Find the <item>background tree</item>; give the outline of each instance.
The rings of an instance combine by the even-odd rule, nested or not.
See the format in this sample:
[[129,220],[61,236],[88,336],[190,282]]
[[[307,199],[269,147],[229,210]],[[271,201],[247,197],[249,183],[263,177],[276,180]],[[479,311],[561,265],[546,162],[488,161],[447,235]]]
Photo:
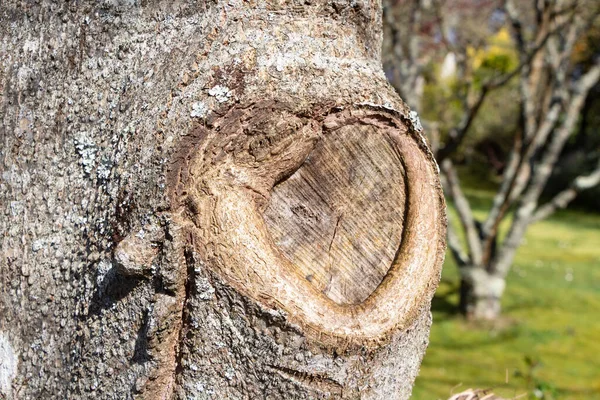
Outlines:
[[[390,39],[387,47],[394,58],[388,58],[386,69],[399,92],[404,93],[415,87],[397,82],[416,82],[422,79],[433,81],[438,88],[429,97],[419,94],[406,97],[421,98],[433,146],[443,174],[445,191],[456,207],[460,227],[450,226],[448,233],[449,246],[461,272],[461,309],[471,317],[492,319],[498,316],[507,273],[529,225],[568,205],[581,191],[596,186],[600,181],[597,147],[586,148],[586,163],[566,189],[556,190],[547,202],[541,196],[568,140],[577,130],[588,95],[597,84],[600,76],[598,53],[592,50],[578,60],[578,48],[589,42],[587,38],[598,23],[598,6],[595,2],[577,1],[534,1],[522,3],[487,1],[477,3],[466,1],[400,1],[387,4],[385,15]],[[476,148],[467,139],[478,131],[488,140],[487,144],[479,138],[478,142],[489,149],[489,143],[495,143],[506,155],[492,149],[486,156],[502,176],[492,207],[484,220],[477,220],[463,192],[453,160],[463,160]],[[436,72],[427,64],[431,59],[442,65],[450,53],[454,60],[451,74]],[[511,221],[507,235],[501,235],[500,226],[505,219]],[[511,32],[513,40],[502,43],[502,31]],[[478,122],[490,130],[476,129]],[[458,228],[465,239],[464,248]],[[402,18],[407,18],[411,23],[402,23]],[[494,114],[502,117],[493,122]],[[433,103],[442,103],[436,110]],[[494,105],[486,109],[486,102]]]
[[423,142],[420,125],[388,83],[381,69],[381,3],[364,1],[273,2],[269,1],[131,1],[28,2],[7,0],[0,3],[0,398],[289,399],[323,398],[408,399],[426,346],[431,321],[430,304],[439,277],[445,246],[445,208],[435,162]]

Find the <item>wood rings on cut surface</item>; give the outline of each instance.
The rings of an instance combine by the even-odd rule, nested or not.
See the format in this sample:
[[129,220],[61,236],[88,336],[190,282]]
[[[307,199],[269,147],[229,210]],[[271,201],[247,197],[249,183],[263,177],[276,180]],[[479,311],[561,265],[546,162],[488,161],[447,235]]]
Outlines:
[[243,294],[267,306],[285,311],[290,321],[303,327],[309,336],[321,343],[335,345],[341,342],[366,344],[384,339],[394,330],[407,328],[430,301],[438,281],[445,248],[445,208],[437,174],[437,167],[421,138],[403,118],[386,110],[363,107],[350,107],[341,111],[312,115],[294,113],[284,105],[233,108],[209,127],[200,127],[191,135],[196,141],[186,148],[185,162],[179,163],[174,197],[184,219],[193,221],[194,245],[206,264],[227,283]]

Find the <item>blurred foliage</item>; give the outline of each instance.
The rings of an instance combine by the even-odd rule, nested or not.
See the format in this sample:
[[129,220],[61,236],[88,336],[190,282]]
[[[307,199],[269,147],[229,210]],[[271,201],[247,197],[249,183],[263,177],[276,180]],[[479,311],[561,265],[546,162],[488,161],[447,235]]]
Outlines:
[[516,369],[514,373],[514,377],[523,379],[524,380],[529,391],[529,398],[533,400],[537,399],[552,400],[556,400],[558,395],[558,390],[552,383],[544,381],[543,379],[538,378],[536,371],[540,369],[543,365],[542,361],[538,359],[535,359],[529,356],[525,356],[524,360],[526,368],[524,370]]
[[512,37],[509,31],[506,27],[502,27],[498,32],[486,38],[487,46],[476,48],[472,46],[467,46],[467,55],[474,71],[474,80],[480,87],[482,83],[500,75],[513,71],[519,65],[518,54],[514,47]]
[[[453,75],[449,77],[441,77],[442,63],[432,63],[426,70],[426,84],[423,95],[423,119],[437,122],[440,129],[442,142],[446,139],[450,130],[459,123],[463,115],[462,99],[468,96],[468,85],[472,83],[471,90],[481,90],[481,86],[492,79],[514,70],[518,65],[518,55],[509,31],[502,27],[496,34],[489,36],[482,47],[468,46],[467,51],[468,77]],[[511,147],[514,133],[518,127],[519,109],[519,101],[518,83],[516,78],[503,87],[492,92],[488,95],[469,132],[454,158],[467,163],[478,173],[485,172],[480,178],[495,180]]]
[[577,42],[572,56],[573,64],[587,66],[600,54],[600,21],[596,21],[596,23],[591,25],[589,29],[585,33],[582,39]]

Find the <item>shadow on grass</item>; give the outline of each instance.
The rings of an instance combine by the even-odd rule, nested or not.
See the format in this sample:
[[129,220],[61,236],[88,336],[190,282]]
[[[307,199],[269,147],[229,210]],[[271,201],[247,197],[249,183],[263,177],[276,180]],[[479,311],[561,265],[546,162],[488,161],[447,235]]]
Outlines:
[[452,294],[435,295],[432,301],[432,311],[443,318],[448,319],[460,316],[457,304],[451,301]]
[[436,293],[432,301],[432,312],[436,314],[436,317],[440,317],[443,319],[449,319],[461,316],[460,315],[458,304],[456,300],[460,288],[453,282],[442,280]]
[[432,301],[432,311],[434,315],[434,324],[449,321],[473,332],[479,331],[481,335],[476,339],[472,339],[467,342],[463,342],[460,340],[445,339],[444,345],[450,345],[453,349],[458,351],[471,350],[475,348],[486,348],[505,345],[510,342],[513,342],[523,335],[523,327],[518,323],[507,317],[501,317],[495,321],[470,321],[466,319],[459,309],[459,292],[460,284],[452,280],[442,280],[438,289]]

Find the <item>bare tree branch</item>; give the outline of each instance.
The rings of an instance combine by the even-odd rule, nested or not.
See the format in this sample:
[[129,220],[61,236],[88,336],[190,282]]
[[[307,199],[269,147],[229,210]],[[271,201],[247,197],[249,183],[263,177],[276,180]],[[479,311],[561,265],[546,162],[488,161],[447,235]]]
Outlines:
[[572,132],[575,126],[588,93],[591,88],[600,80],[600,62],[589,70],[576,84],[570,97],[565,119],[561,124],[541,160],[537,165],[525,197],[529,201],[534,200],[536,202],[547,181],[566,141]]
[[407,47],[408,47],[404,52],[409,55],[409,60],[413,66],[418,64],[417,59],[419,55],[420,41],[420,35],[422,11],[422,0],[413,0],[413,5],[411,9],[409,24],[412,35],[408,38]]
[[549,38],[560,30],[561,26],[555,29],[547,32],[538,38],[532,49],[528,51],[524,50],[521,56],[519,65],[513,70],[498,77],[491,79],[483,84],[479,93],[477,93],[474,101],[467,101],[463,102],[463,117],[456,127],[450,130],[449,137],[449,142],[436,153],[436,158],[440,162],[450,155],[460,146],[479,111],[487,95],[493,90],[504,86],[520,73],[522,73],[530,66],[534,59],[545,46]]
[[419,61],[421,42],[421,31],[423,2],[420,0],[414,0],[410,9],[409,24],[409,35],[404,35],[398,28],[398,23],[391,8],[387,6],[383,7],[383,17],[386,24],[390,30],[391,36],[392,50],[395,56],[392,71],[393,76],[390,82],[396,90],[412,109],[418,110],[420,101],[420,96],[418,88],[420,80],[422,76],[423,63]]
[[480,109],[488,92],[488,89],[484,87],[477,95],[476,99],[469,104],[465,105],[462,119],[456,127],[452,128],[449,134],[450,139],[437,153],[436,157],[439,163],[443,161],[459,147],[472,124]]
[[448,52],[458,53],[459,50],[454,42],[448,37],[448,33],[445,22],[444,13],[442,10],[442,7],[444,3],[444,0],[432,0],[433,11],[435,16],[442,42],[446,48]]
[[546,218],[553,214],[556,210],[566,208],[569,203],[582,191],[592,188],[600,184],[600,159],[595,170],[588,174],[577,177],[570,186],[570,187],[560,192],[550,201],[537,209],[532,218],[532,222],[537,222]]
[[450,159],[447,159],[442,162],[441,167],[444,177],[442,181],[444,185],[444,189],[450,196],[453,201],[462,226],[466,234],[467,244],[471,260],[474,264],[481,265],[482,249],[479,235],[469,202],[462,192],[459,179],[457,174]]
[[503,7],[510,20],[512,28],[515,33],[518,51],[522,54],[525,50],[525,42],[522,28],[522,24],[521,20],[518,15],[519,14],[518,10],[514,4],[512,0],[504,0]]
[[508,162],[504,172],[500,187],[494,197],[492,207],[483,225],[482,231],[485,239],[491,237],[495,227],[501,219],[501,215],[505,213],[508,206],[508,199],[515,183],[515,179],[521,160],[521,150],[523,143],[522,136],[519,132],[515,138]]
[[464,251],[459,237],[456,231],[453,223],[449,217],[447,228],[447,243],[448,247],[452,253],[459,267],[472,264],[469,257]]
[[521,242],[527,227],[533,220],[533,215],[536,210],[539,197],[550,176],[554,166],[566,141],[572,132],[589,91],[600,80],[600,62],[593,67],[577,82],[572,93],[565,119],[557,130],[540,161],[535,167],[529,185],[522,198],[512,223],[508,234],[494,262],[494,268],[499,275],[505,276],[509,269],[517,249]]
[[520,139],[516,140],[515,145],[519,148],[513,149],[508,165],[505,171],[501,186],[495,196],[493,205],[483,226],[483,231],[484,235],[487,240],[493,240],[497,232],[497,229],[502,219],[510,207],[517,199],[525,188],[531,176],[531,161],[536,152],[546,141],[549,135],[555,127],[560,115],[561,103],[556,102],[548,113],[534,140],[527,148],[524,155],[521,155],[519,149],[522,144]]
[[[570,95],[566,89],[566,68],[565,61],[569,59],[575,42],[572,35],[573,27],[569,28],[571,40],[567,41],[563,50],[558,52],[557,38],[553,33],[563,29],[566,23],[564,20],[562,24],[557,24],[552,30],[547,32],[539,39],[548,51],[551,64],[555,65],[553,81],[545,89],[544,98],[548,99],[548,104],[541,107],[550,107],[542,113],[538,103],[538,96],[530,89],[539,85],[539,82],[532,82],[532,78],[537,80],[541,76],[540,72],[525,71],[521,84],[524,112],[526,144],[523,152],[514,148],[508,166],[505,171],[501,187],[495,197],[493,205],[483,226],[483,230],[486,241],[484,248],[484,259],[491,257],[489,250],[495,238],[499,224],[510,207],[520,196],[531,178],[532,160],[539,150],[546,142],[549,136],[555,130],[563,107]],[[514,142],[520,149],[523,145],[522,138]],[[536,115],[543,115],[542,121],[538,124]],[[548,14],[551,10],[547,7],[544,12]],[[544,11],[538,6],[538,12]],[[547,20],[547,16],[542,16],[542,19]],[[532,56],[529,61],[533,62]]]

